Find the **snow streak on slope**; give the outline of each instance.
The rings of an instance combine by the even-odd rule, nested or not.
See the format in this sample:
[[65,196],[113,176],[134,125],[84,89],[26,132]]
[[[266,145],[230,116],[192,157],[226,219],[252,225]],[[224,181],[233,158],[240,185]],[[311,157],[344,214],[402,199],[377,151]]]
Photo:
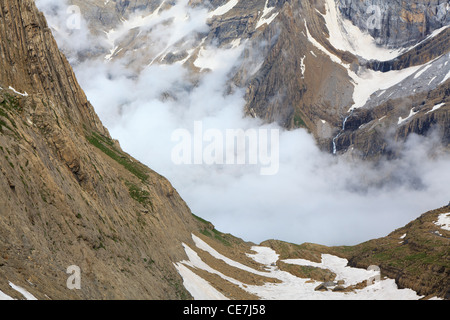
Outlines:
[[[166,3],[164,0],[156,10],[149,14],[144,14],[139,11],[127,20],[122,19],[120,25],[111,30],[105,31],[106,39],[106,43],[111,53],[105,56],[105,60],[109,61],[123,49],[120,45],[131,45],[126,41],[128,36],[135,37],[141,40],[140,45],[136,45],[134,50],[139,52],[139,55],[152,57],[150,64],[151,65],[158,59],[162,59],[168,53],[170,49],[178,50],[177,45],[183,45],[187,42],[188,49],[195,49],[191,46],[192,39],[197,32],[204,32],[208,30],[206,24],[209,14],[205,8],[196,9],[190,8],[188,0],[179,0],[172,6],[165,8]],[[137,33],[136,37],[133,32]],[[149,45],[142,45],[146,43]]]
[[437,36],[450,27],[450,26],[445,26],[433,31],[430,35],[415,45],[407,48],[391,49],[378,45],[375,39],[370,35],[368,31],[364,32],[358,27],[354,25],[351,21],[343,17],[338,10],[336,0],[326,0],[325,4],[326,14],[324,15],[319,12],[324,18],[329,32],[329,41],[336,49],[350,52],[355,55],[367,60],[372,60],[385,61],[392,60]]
[[10,282],[9,283],[9,284],[12,288],[20,293],[24,296],[26,300],[37,300],[34,296],[25,289]]
[[130,20],[121,19],[122,23],[117,29],[113,29],[105,32],[107,41],[111,48],[110,53],[104,58],[109,61],[110,61],[118,49],[117,42],[119,40],[123,37],[127,36],[131,30],[140,28],[145,26],[149,27],[153,24],[155,24],[162,21],[157,19],[159,16],[160,10],[165,1],[163,1],[159,7],[152,13],[146,16],[137,15]]
[[384,61],[394,59],[405,51],[400,49],[392,50],[377,45],[375,39],[367,32],[363,32],[348,19],[343,19],[337,8],[336,0],[326,0],[326,7],[327,13],[323,16],[330,34],[329,39],[330,42],[337,50],[348,51],[367,60],[371,60],[371,59]]
[[450,27],[448,24],[447,26],[445,26],[432,32],[431,34],[421,41],[415,45],[411,47],[404,51],[406,51],[411,50],[419,46],[429,40],[437,36],[444,31]]
[[[227,298],[212,286],[206,281],[189,269],[186,265],[191,265],[187,262],[183,262],[175,265],[175,266],[183,279],[183,285],[189,292],[195,300],[228,300]],[[190,251],[187,247],[185,251]]]
[[24,93],[19,92],[13,88],[14,87],[9,86],[9,89],[13,91],[15,93],[24,97],[27,97],[28,95],[26,92]]
[[[213,248],[197,237],[193,235],[197,248],[208,253],[212,256],[225,262],[229,265],[247,272],[279,280],[279,283],[267,283],[261,286],[245,284],[221,273],[204,263],[195,251],[186,245],[183,245],[190,260],[179,262],[176,266],[183,278],[185,286],[196,299],[224,300],[212,288],[211,284],[202,281],[190,274],[186,276],[184,265],[218,275],[224,280],[236,285],[243,290],[257,296],[262,300],[316,300],[325,299],[330,300],[334,299],[339,300],[373,300],[380,299],[387,300],[391,299],[400,300],[416,300],[421,298],[417,293],[409,289],[399,289],[393,279],[383,279],[363,289],[359,289],[348,292],[316,291],[315,288],[322,283],[309,279],[297,277],[288,272],[280,270],[275,266],[280,256],[270,248],[257,246],[252,248],[253,253],[247,255],[257,262],[263,265],[266,271],[257,271],[225,257],[220,254]],[[348,261],[332,255],[323,255],[321,264],[301,259],[283,260],[284,263],[296,265],[316,267],[329,270],[337,275],[336,281],[343,281],[346,287],[365,282],[375,277],[379,276],[379,272],[353,268],[347,266]]]
[[400,125],[407,121],[416,115],[419,112],[416,112],[415,113],[414,108],[410,110],[410,113],[408,117],[403,119],[402,117],[399,117],[398,125]]

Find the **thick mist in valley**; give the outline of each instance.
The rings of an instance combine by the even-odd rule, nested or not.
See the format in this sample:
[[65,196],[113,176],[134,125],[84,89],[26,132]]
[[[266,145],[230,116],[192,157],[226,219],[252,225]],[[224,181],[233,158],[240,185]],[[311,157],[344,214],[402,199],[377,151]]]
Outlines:
[[[246,43],[226,48],[207,47],[199,62],[206,70],[194,85],[190,71],[181,64],[164,65],[156,63],[146,66],[138,72],[127,67],[133,52],[112,60],[94,58],[81,61],[78,57],[95,48],[108,48],[108,40],[102,34],[95,36],[90,33],[86,21],[81,20],[81,27],[75,30],[68,30],[67,3],[54,0],[36,0],[37,5],[45,14],[59,44],[71,63],[82,87],[113,138],[118,139],[124,150],[170,180],[195,214],[213,223],[218,230],[258,243],[268,239],[277,239],[297,243],[310,242],[328,245],[351,245],[384,236],[430,210],[445,205],[449,202],[450,156],[441,149],[437,138],[432,134],[428,137],[411,136],[404,146],[392,142],[392,148],[399,148],[400,159],[375,164],[319,151],[313,137],[305,130],[286,131],[274,124],[263,124],[261,120],[244,117],[245,90],[228,86],[233,71],[240,64]],[[195,122],[201,122],[204,133],[209,129],[224,132],[229,129],[253,129],[280,130],[278,171],[272,175],[261,175],[261,165],[194,164],[190,165],[178,165],[173,161],[174,133],[181,128],[194,133]],[[139,28],[145,28],[161,52],[182,39],[186,40],[208,30],[206,9],[188,9],[186,1],[178,1],[176,5]]]

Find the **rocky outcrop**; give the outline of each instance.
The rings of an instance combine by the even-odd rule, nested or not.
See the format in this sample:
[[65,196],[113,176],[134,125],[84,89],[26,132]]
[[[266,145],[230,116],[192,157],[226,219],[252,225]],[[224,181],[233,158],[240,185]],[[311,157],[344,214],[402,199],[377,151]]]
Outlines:
[[[348,119],[345,130],[336,141],[339,150],[370,159],[378,158],[383,155],[389,158],[395,158],[402,149],[393,148],[393,144],[405,142],[412,133],[422,136],[435,134],[442,143],[444,147],[448,147],[450,143],[450,119],[449,115],[450,107],[449,102],[450,80],[444,84],[432,91],[414,95],[408,98],[390,100],[373,108],[363,108],[355,111],[352,116]],[[410,118],[411,110],[415,113]]]
[[[102,125],[79,85],[68,62],[58,49],[44,18],[32,0],[5,0],[0,3],[0,233],[0,291],[15,298],[23,298],[8,285],[9,281],[23,287],[39,299],[186,299],[190,298],[173,263],[185,259],[182,243],[192,241],[191,233],[197,230],[198,223],[185,203],[167,180],[124,153]],[[66,285],[68,277],[67,268],[73,264],[81,268],[81,290],[70,290]]]

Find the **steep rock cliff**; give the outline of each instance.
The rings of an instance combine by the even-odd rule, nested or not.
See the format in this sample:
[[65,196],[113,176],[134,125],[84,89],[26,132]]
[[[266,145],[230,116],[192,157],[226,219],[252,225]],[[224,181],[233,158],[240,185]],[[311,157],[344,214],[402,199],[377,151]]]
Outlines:
[[[39,299],[175,299],[190,297],[182,285],[182,280],[173,264],[186,256],[181,243],[191,241],[191,233],[197,230],[197,222],[184,202],[168,181],[122,151],[117,141],[112,140],[98,118],[79,85],[68,62],[59,50],[44,17],[36,8],[33,0],[5,0],[0,3],[0,188],[0,290],[14,298],[24,298],[9,286],[9,282],[21,286]],[[68,277],[67,268],[73,265],[81,267],[81,290],[69,290],[66,285]]]

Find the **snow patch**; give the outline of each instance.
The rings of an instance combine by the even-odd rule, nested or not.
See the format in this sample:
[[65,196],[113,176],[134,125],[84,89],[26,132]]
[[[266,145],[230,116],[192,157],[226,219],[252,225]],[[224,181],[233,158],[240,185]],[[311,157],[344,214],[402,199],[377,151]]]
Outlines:
[[22,93],[14,89],[13,87],[9,86],[9,89],[15,93],[24,97],[26,97],[29,95],[25,92],[26,93]]
[[306,55],[302,58],[301,59],[301,66],[302,76],[303,80],[305,78],[306,66],[304,62],[304,61],[306,57]]
[[[192,237],[197,247],[202,250],[207,252],[216,259],[224,261],[224,262],[233,267],[235,267],[244,271],[258,275],[265,276],[270,276],[268,273],[259,271],[242,264],[226,257],[221,254],[214,249],[205,242],[199,238],[194,235]],[[259,248],[256,248],[256,249],[259,255],[261,251]]]
[[359,283],[363,282],[372,277],[380,275],[378,272],[372,271],[367,271],[367,270],[348,267],[348,260],[326,254],[322,254],[322,263],[317,263],[302,259],[293,259],[283,260],[283,262],[290,264],[304,266],[310,266],[329,270],[337,275],[336,281],[344,280],[346,285],[355,285]]
[[276,7],[272,7],[268,8],[268,0],[266,0],[265,7],[261,16],[255,28],[257,29],[263,25],[265,24],[270,25],[274,19],[278,16],[279,13],[278,12],[268,16],[275,8]]
[[439,231],[435,231],[434,233],[439,236],[442,237],[443,236]]
[[427,114],[431,113],[439,109],[447,103],[441,103],[436,105],[431,109],[433,110],[428,111]]
[[363,107],[367,102],[372,94],[381,90],[386,90],[398,84],[419,70],[424,65],[407,68],[400,70],[394,70],[387,72],[375,71],[366,69],[359,73],[358,74],[351,70],[350,65],[344,62],[337,56],[333,54],[317,41],[310,33],[305,19],[305,26],[308,40],[318,49],[330,58],[334,62],[344,67],[353,81],[354,87],[353,97],[354,105],[349,110],[349,112],[355,109]]
[[155,11],[150,14],[146,16],[140,16],[138,15],[128,20],[121,18],[122,25],[118,28],[105,31],[107,42],[111,48],[109,54],[105,56],[105,61],[110,61],[118,49],[116,42],[121,38],[128,34],[131,30],[142,27],[151,25],[152,23],[155,24],[158,22],[156,18],[159,17],[160,10],[165,1],[163,1],[159,7]]
[[449,71],[444,78],[440,83],[441,84],[445,83],[450,77],[450,71]]
[[13,282],[9,282],[10,287],[18,292],[24,296],[26,300],[37,300],[37,298],[35,297],[25,289],[12,283]]
[[349,70],[349,76],[353,79],[355,86],[353,96],[354,104],[350,110],[351,110],[363,107],[367,102],[372,94],[381,90],[386,90],[398,84],[416,72],[416,71],[423,66],[418,66],[400,70],[395,70],[383,73],[379,71],[367,70],[360,74],[357,74]]
[[432,64],[428,64],[430,65],[425,66],[422,70],[418,71],[414,77],[414,79],[417,79],[418,78],[431,67],[432,67]]
[[225,4],[224,5],[219,7],[210,13],[209,12],[208,18],[211,18],[215,16],[221,16],[227,13],[232,9],[238,4],[239,0],[231,0]]
[[205,280],[197,275],[180,262],[174,265],[183,279],[183,283],[184,287],[188,290],[195,300],[229,300],[213,287],[212,287],[210,283]]
[[433,81],[438,77],[436,76],[435,76],[429,81],[428,86],[430,86]]
[[349,69],[350,65],[343,63],[341,59],[329,51],[314,38],[310,33],[307,24],[306,20],[304,21],[306,32],[306,36],[308,40],[309,41],[318,49],[324,53],[326,55],[334,62],[343,66],[347,69]]
[[14,300],[13,298],[8,295],[4,293],[0,290],[0,301],[10,300]]
[[276,264],[276,263],[279,259],[279,254],[276,253],[273,249],[266,247],[261,247],[255,246],[251,248],[257,254],[247,254],[247,256],[251,258],[255,261],[261,264],[266,265],[271,265]]
[[415,48],[429,40],[435,37],[444,31],[448,28],[450,27],[449,25],[448,25],[434,31],[428,36],[426,38],[415,45],[407,49],[406,52],[411,50]]
[[447,213],[439,215],[438,219],[435,223],[435,225],[442,227],[440,228],[449,231],[450,231],[450,213]]
[[419,112],[414,112],[414,107],[413,110],[412,108],[408,117],[404,119],[401,117],[399,117],[398,125],[401,125],[402,124],[417,114]]
[[320,14],[324,17],[329,33],[329,41],[336,49],[350,52],[367,60],[391,60],[399,56],[404,50],[391,50],[377,45],[375,39],[367,32],[363,32],[349,20],[342,17],[336,7],[337,5],[335,0],[326,0],[326,4],[325,4],[327,13],[324,15]]

